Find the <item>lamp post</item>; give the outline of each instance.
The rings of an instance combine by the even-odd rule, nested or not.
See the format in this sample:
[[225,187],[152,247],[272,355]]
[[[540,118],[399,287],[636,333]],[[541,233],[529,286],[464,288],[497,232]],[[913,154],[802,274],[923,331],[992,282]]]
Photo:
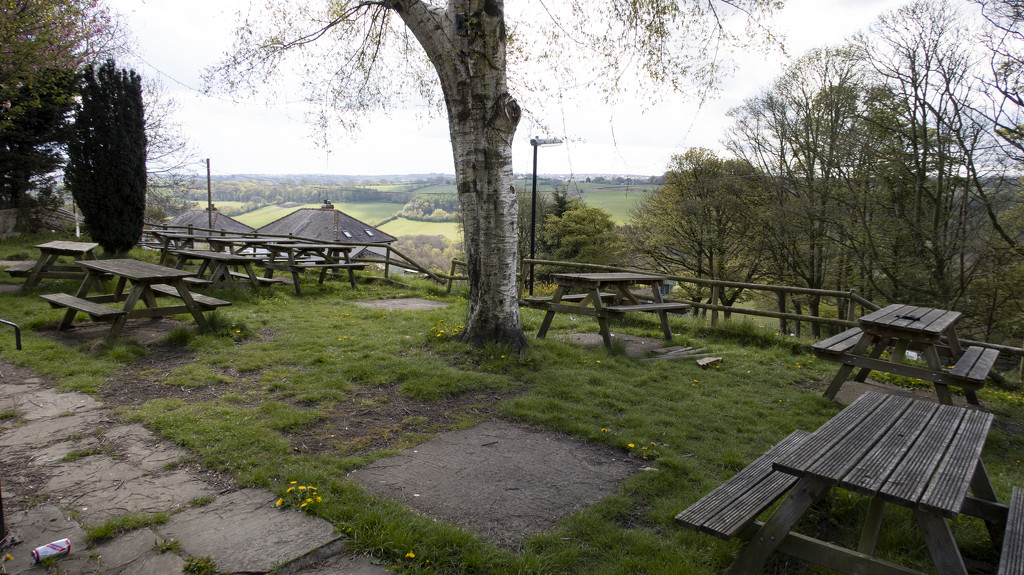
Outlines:
[[[562,140],[558,138],[535,138],[529,140],[533,148],[533,166],[532,189],[531,214],[530,241],[530,258],[532,261],[535,257],[535,231],[537,188],[537,168],[538,148],[544,146],[556,146],[561,144]],[[529,295],[533,296],[534,290],[534,264],[531,260],[529,279]]]

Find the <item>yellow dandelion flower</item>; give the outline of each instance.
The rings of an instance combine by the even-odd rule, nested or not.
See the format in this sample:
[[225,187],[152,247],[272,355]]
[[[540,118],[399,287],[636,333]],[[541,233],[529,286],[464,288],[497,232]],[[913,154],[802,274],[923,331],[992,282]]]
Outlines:
[[406,553],[405,557],[410,559],[415,558],[415,554],[411,551],[410,551]]
[[275,506],[281,506],[283,503],[283,498],[279,498],[276,503]]
[[290,484],[294,485],[298,482],[296,481],[290,481]]
[[305,502],[300,505],[300,508],[303,508],[307,506],[307,502],[306,504]]
[[290,493],[290,492],[294,491],[295,488],[293,487],[289,487],[286,491],[286,493]]
[[300,491],[305,490],[308,488],[305,486],[299,486],[298,488]]
[[630,449],[634,448],[634,444],[633,443],[629,443],[631,444],[628,444],[628,448],[630,448]]

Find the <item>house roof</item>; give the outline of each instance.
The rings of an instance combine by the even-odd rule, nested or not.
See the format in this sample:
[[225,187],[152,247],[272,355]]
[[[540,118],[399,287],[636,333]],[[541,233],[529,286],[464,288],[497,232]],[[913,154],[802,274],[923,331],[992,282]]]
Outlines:
[[[253,228],[219,212],[214,207],[213,214],[213,225],[211,229],[208,210],[189,210],[165,222],[165,225],[178,226],[192,226],[196,228],[221,230],[233,233],[249,233],[253,231]],[[204,235],[201,231],[198,235]]]
[[256,230],[261,233],[279,235],[293,235],[298,237],[328,241],[378,243],[390,243],[396,241],[394,237],[381,231],[334,208],[330,202],[326,201],[320,208],[302,208]]

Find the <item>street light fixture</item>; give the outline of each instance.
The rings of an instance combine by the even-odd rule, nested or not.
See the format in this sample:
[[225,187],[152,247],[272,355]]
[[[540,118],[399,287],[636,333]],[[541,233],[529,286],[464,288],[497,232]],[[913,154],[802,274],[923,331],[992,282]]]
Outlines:
[[[543,147],[556,146],[561,144],[562,140],[558,138],[535,138],[529,140],[533,148],[533,167],[532,190],[531,213],[530,244],[530,258],[532,261],[535,257],[535,231],[536,211],[537,189],[537,160],[538,156],[537,151],[539,147]],[[530,268],[529,283],[529,295],[533,296],[534,290],[534,264],[531,260]]]

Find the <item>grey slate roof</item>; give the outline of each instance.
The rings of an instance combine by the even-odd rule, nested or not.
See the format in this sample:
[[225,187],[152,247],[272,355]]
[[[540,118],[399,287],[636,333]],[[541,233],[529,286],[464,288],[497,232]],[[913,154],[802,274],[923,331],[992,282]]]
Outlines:
[[292,235],[299,237],[327,241],[381,243],[391,243],[397,239],[334,208],[328,201],[319,208],[302,208],[258,229],[259,233],[279,235]]
[[[189,210],[163,223],[166,225],[177,226],[192,226],[205,229],[210,229],[208,213],[205,209],[203,210]],[[253,231],[253,228],[219,212],[215,208],[213,214],[214,217],[212,229],[221,230],[233,233],[249,233]],[[202,232],[196,232],[200,235],[209,235]]]

